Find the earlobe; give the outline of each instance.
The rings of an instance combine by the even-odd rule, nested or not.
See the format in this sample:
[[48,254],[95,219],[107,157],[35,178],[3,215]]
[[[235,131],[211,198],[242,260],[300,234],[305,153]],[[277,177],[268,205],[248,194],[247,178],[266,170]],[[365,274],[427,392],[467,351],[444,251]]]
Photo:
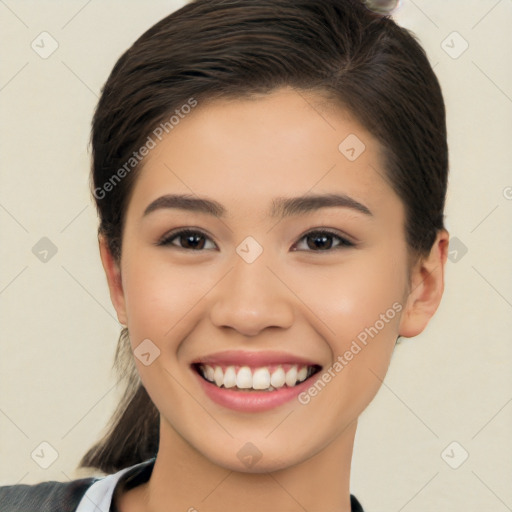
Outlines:
[[124,294],[120,268],[118,264],[114,259],[108,247],[108,244],[104,236],[100,234],[98,237],[100,256],[106,276],[112,303],[116,311],[119,322],[126,327],[127,321]]
[[412,271],[411,278],[411,286],[400,323],[399,335],[410,338],[422,333],[439,306],[444,290],[444,269],[447,258],[449,235],[445,229],[439,231],[430,253],[427,257],[420,260]]

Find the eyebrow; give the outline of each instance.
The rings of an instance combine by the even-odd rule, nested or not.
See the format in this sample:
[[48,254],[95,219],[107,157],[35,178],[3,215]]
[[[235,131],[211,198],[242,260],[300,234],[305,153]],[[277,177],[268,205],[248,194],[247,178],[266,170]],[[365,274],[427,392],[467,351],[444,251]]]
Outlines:
[[[278,197],[273,199],[270,216],[282,218],[308,213],[326,207],[338,207],[349,208],[369,216],[374,216],[367,206],[344,194],[324,194],[322,195],[307,195],[296,197]],[[143,216],[144,217],[155,211],[162,209],[176,209],[207,214],[219,218],[224,217],[226,210],[223,205],[214,200],[196,197],[191,195],[168,194],[160,197],[149,204],[144,211]]]

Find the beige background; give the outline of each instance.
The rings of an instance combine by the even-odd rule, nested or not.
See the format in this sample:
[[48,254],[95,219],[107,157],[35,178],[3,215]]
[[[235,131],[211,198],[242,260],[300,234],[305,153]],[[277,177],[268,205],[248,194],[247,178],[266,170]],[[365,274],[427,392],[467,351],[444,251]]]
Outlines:
[[[85,474],[75,470],[79,458],[101,433],[120,395],[110,368],[120,328],[111,305],[97,250],[95,211],[88,193],[88,140],[91,117],[101,87],[118,57],[141,33],[184,2],[168,1],[24,1],[0,0],[0,33],[2,52],[0,84],[1,131],[0,246],[0,300],[1,342],[0,375],[0,485],[55,480],[67,481]],[[445,297],[434,319],[423,334],[398,346],[385,382],[371,406],[361,416],[354,453],[351,489],[369,512],[512,510],[512,320],[511,224],[512,216],[512,0],[405,0],[394,19],[417,34],[439,76],[447,104],[451,171],[446,216],[448,229],[460,242],[447,265]],[[58,253],[42,263],[31,250],[42,237],[50,238]],[[44,48],[52,49],[44,30],[59,44],[57,50],[44,60],[30,47],[46,36]],[[59,457],[45,470],[34,461],[50,463],[53,449]],[[457,469],[450,468],[460,461],[465,449],[470,457]],[[460,56],[466,40],[469,46]]]

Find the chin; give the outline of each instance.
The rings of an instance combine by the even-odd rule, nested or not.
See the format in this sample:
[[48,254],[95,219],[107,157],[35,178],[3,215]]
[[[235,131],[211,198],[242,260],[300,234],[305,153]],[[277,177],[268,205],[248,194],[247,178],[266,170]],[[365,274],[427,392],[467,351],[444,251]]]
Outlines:
[[259,442],[258,441],[242,443],[238,440],[233,440],[233,447],[227,446],[225,450],[222,454],[214,453],[209,454],[204,452],[202,454],[213,463],[228,470],[242,473],[261,474],[283,470],[296,465],[309,459],[313,454],[304,452],[291,454],[289,449],[283,447],[276,438],[276,444],[263,441]]
[[238,458],[226,460],[217,460],[211,461],[222,467],[235,472],[253,474],[265,474],[270,472],[274,472],[286,469],[296,464],[297,463],[290,460],[277,459],[267,459],[264,456],[253,465],[247,465],[239,460]]

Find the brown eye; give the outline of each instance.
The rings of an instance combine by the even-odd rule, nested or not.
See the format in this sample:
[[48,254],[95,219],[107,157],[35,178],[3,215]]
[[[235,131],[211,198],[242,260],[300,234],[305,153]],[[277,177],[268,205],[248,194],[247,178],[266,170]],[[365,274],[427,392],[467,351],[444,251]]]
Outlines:
[[[209,240],[209,237],[201,231],[193,230],[181,230],[165,236],[157,245],[162,246],[168,246],[172,245],[182,249],[196,251],[200,251],[204,249],[206,244],[205,240]],[[180,245],[173,243],[174,240],[180,240]]]
[[[333,232],[324,230],[320,231],[312,231],[303,236],[300,240],[307,240],[306,244],[307,248],[306,251],[321,252],[327,252],[334,248],[335,249],[354,246],[354,244],[343,237]],[[333,239],[337,239],[340,243],[333,245]],[[304,250],[302,249],[293,249],[296,250]]]

